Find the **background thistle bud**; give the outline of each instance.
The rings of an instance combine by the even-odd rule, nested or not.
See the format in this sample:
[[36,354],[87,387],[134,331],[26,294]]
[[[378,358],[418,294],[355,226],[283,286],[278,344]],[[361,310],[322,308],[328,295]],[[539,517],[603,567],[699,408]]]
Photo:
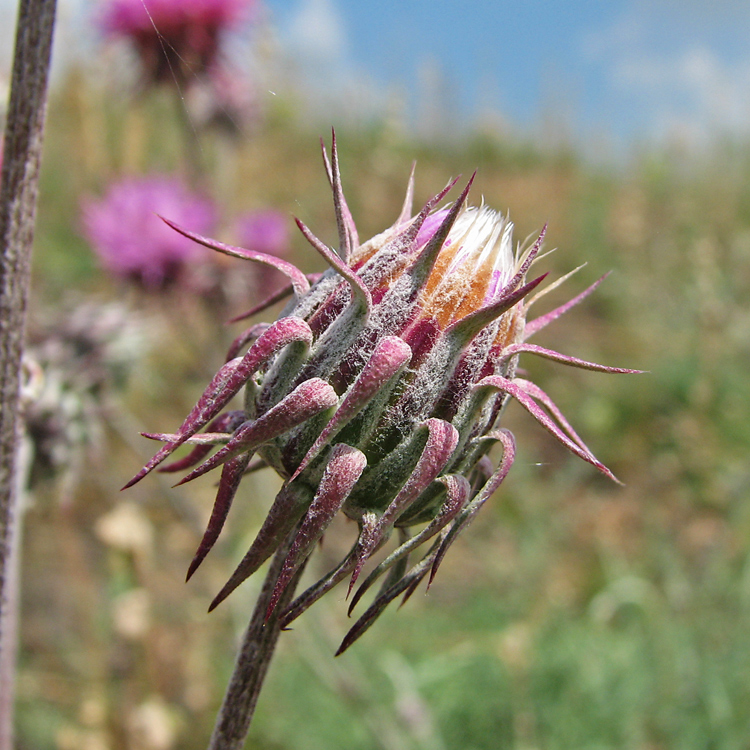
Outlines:
[[[490,208],[466,205],[472,178],[452,206],[437,209],[455,180],[412,216],[413,173],[400,216],[390,229],[361,244],[342,191],[335,139],[330,160],[322,151],[334,199],[339,238],[338,251],[329,248],[298,220],[299,229],[331,267],[312,283],[288,261],[255,251],[224,245],[167,222],[182,234],[222,253],[270,265],[287,275],[294,298],[275,323],[254,325],[234,340],[229,357],[176,433],[146,435],[166,443],[126,486],[136,483],[186,442],[195,446],[189,455],[160,469],[173,472],[195,466],[180,484],[221,467],[219,487],[209,523],[187,576],[191,576],[217,539],[243,476],[251,467],[270,465],[285,480],[252,546],[210,606],[215,607],[270,556],[291,533],[294,537],[267,612],[270,616],[288,584],[338,511],[359,523],[358,539],[343,561],[279,613],[285,626],[338,582],[348,578],[351,593],[364,566],[398,529],[399,545],[370,572],[353,595],[350,611],[377,579],[387,573],[379,594],[343,640],[340,653],[365,631],[389,602],[403,593],[406,600],[427,575],[431,581],[449,546],[506,477],[515,456],[513,435],[497,425],[504,406],[512,396],[564,446],[614,480],[612,473],[594,457],[548,396],[533,383],[515,376],[519,354],[531,353],[574,366],[606,372],[635,372],[594,364],[527,343],[528,338],[589,294],[599,282],[560,308],[527,323],[527,312],[540,293],[532,294],[545,277],[526,278],[544,239],[514,251],[511,222]],[[244,409],[222,412],[231,399],[244,387]],[[497,468],[490,463],[487,453],[498,443],[503,451]]]

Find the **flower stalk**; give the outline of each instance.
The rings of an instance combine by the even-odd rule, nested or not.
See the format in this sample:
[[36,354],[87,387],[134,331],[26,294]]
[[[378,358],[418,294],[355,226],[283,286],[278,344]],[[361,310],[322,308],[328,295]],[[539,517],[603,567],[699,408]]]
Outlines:
[[3,150],[4,157],[0,182],[0,548],[0,708],[0,750],[10,750],[12,746],[12,719],[15,639],[16,599],[11,593],[14,587],[12,565],[20,543],[18,493],[19,408],[22,358],[39,172],[47,99],[47,87],[56,5],[56,0],[21,0],[18,15],[11,88]]
[[[280,635],[281,629],[277,613],[267,618],[267,610],[273,597],[277,580],[283,570],[285,561],[296,535],[293,531],[278,549],[271,563],[249,624],[244,634],[233,673],[222,703],[209,744],[208,750],[240,750],[248,733],[259,695]],[[290,603],[304,567],[304,562],[290,580],[279,602],[282,608]]]

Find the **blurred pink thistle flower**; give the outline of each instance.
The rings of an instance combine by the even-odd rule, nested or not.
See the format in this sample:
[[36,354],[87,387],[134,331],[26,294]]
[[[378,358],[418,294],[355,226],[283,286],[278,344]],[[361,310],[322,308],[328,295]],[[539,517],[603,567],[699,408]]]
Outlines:
[[[286,274],[295,297],[274,324],[255,324],[236,339],[227,360],[176,433],[146,435],[166,443],[126,486],[132,486],[186,442],[195,446],[189,454],[161,469],[177,472],[199,464],[180,484],[220,467],[221,476],[212,516],[187,575],[192,575],[218,538],[244,473],[263,465],[271,466],[285,480],[252,546],[210,607],[214,608],[288,539],[294,539],[275,585],[266,616],[273,614],[282,595],[338,511],[359,523],[359,534],[351,550],[338,565],[289,604],[278,616],[283,628],[342,579],[349,578],[350,595],[363,567],[397,530],[399,544],[369,573],[352,598],[350,612],[379,577],[385,578],[378,594],[344,639],[339,654],[358,638],[396,596],[410,597],[423,577],[431,581],[449,546],[504,480],[515,457],[515,442],[510,432],[497,426],[504,406],[513,397],[566,448],[614,480],[610,471],[598,461],[551,400],[538,386],[515,375],[519,354],[530,353],[568,365],[605,372],[635,372],[591,363],[528,343],[527,339],[585,297],[598,283],[559,308],[527,323],[528,309],[544,292],[532,293],[545,277],[525,280],[543,240],[514,252],[511,222],[488,207],[466,207],[471,180],[453,206],[435,210],[454,182],[412,216],[413,178],[400,216],[391,228],[361,245],[342,191],[335,141],[331,164],[324,152],[339,231],[339,249],[335,253],[299,222],[300,230],[331,267],[311,286],[307,277],[285,260],[196,236],[172,223],[177,230],[222,253],[271,265]],[[221,413],[243,386],[246,390],[243,409]],[[491,464],[488,453],[495,444],[503,450],[497,466]],[[261,462],[249,464],[256,452]]]
[[255,0],[110,0],[102,9],[98,23],[106,36],[126,38],[135,46],[147,71],[154,80],[166,80],[175,74],[184,79],[191,74],[202,74],[215,63],[220,47],[222,35],[252,18]]
[[190,263],[201,262],[202,256],[195,243],[170,229],[157,214],[180,218],[180,223],[200,233],[212,233],[216,224],[216,211],[212,202],[193,193],[176,178],[163,176],[127,178],[111,184],[102,199],[86,199],[82,205],[82,220],[84,233],[103,267],[114,276],[136,280],[148,288],[157,288],[178,280]]

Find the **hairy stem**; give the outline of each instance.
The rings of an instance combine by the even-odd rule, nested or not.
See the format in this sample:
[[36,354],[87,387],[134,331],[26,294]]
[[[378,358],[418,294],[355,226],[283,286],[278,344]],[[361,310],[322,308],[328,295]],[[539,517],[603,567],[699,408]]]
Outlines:
[[46,110],[47,87],[56,5],[56,0],[20,0],[11,87],[3,152],[4,157],[0,188],[0,664],[4,665],[0,678],[0,750],[10,750],[12,743],[13,659],[17,603],[13,594],[13,561],[18,551],[13,549],[19,542],[16,527],[18,522],[16,466],[19,441],[19,403],[23,344],[40,159]]
[[278,621],[278,615],[292,600],[297,584],[305,566],[303,564],[289,583],[270,618],[265,622],[266,613],[285,560],[297,532],[296,526],[277,551],[272,561],[248,627],[245,633],[232,676],[219,713],[209,745],[209,750],[241,750],[249,729],[260,692],[281,631]]

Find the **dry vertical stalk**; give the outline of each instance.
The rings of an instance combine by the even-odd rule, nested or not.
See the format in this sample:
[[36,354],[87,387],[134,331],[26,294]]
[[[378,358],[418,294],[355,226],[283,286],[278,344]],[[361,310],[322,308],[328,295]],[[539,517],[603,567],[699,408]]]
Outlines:
[[[294,528],[280,548],[273,559],[254,609],[253,615],[244,635],[231,680],[226,692],[207,750],[241,750],[248,732],[262,686],[277,644],[281,629],[277,610],[270,618],[266,619],[267,609],[273,595],[277,579],[281,572],[298,530]],[[284,592],[281,603],[284,607],[291,602],[297,583],[304,569],[304,562]]]
[[11,750],[13,660],[15,604],[11,594],[13,586],[10,564],[14,547],[17,543],[16,470],[16,455],[19,443],[18,416],[21,359],[23,346],[40,159],[46,110],[47,88],[56,5],[56,0],[20,0],[11,88],[4,145],[4,160],[0,188],[0,334],[0,501],[0,750]]

